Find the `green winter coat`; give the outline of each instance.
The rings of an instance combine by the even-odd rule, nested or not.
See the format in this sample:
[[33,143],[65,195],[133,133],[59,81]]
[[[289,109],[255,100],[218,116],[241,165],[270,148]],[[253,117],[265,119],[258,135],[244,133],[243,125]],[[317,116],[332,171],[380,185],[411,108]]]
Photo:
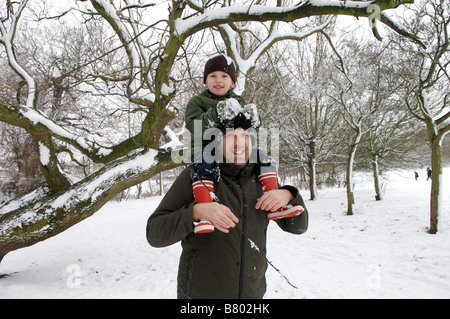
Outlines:
[[[191,219],[194,202],[189,168],[184,170],[174,183],[157,208],[147,221],[147,240],[153,247],[165,247],[181,241],[182,249],[178,272],[178,298],[197,298],[258,299],[264,296],[266,289],[265,273],[267,268],[267,263],[263,255],[256,250],[254,244],[265,254],[266,250],[266,235],[268,222],[265,211],[255,209],[256,199],[264,195],[255,173],[253,163],[243,168],[227,163],[220,164],[221,178],[215,188],[215,192],[221,203],[227,206],[239,219],[239,225],[248,237],[244,235],[238,227],[232,228],[228,234],[216,230],[209,234],[195,234]],[[275,221],[283,230],[295,234],[303,234],[308,228],[308,213],[306,209],[300,216]],[[290,203],[305,206],[302,198],[296,189],[289,186],[285,188],[290,190],[295,197]]]
[[202,147],[206,146],[211,140],[202,140],[202,143],[198,143],[200,147],[194,151],[194,120],[201,120],[202,125],[201,132],[204,133],[207,128],[217,128],[220,122],[218,118],[216,106],[221,101],[223,101],[229,98],[235,98],[243,107],[245,104],[244,98],[230,91],[224,96],[217,96],[213,94],[208,90],[206,90],[201,93],[193,97],[188,103],[186,107],[185,122],[187,128],[191,134],[191,148],[192,154],[202,151]]

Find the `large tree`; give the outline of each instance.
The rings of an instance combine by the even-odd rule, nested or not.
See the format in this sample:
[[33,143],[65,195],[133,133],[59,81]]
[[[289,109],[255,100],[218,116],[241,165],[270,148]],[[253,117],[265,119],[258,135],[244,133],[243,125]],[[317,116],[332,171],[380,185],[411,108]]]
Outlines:
[[[238,91],[244,94],[246,77],[251,72],[258,58],[274,43],[282,39],[301,39],[317,30],[321,26],[305,27],[300,34],[284,34],[285,27],[315,16],[337,15],[376,18],[400,34],[410,36],[383,12],[414,1],[410,0],[341,1],[306,0],[290,6],[281,1],[212,1],[172,0],[169,5],[143,1],[95,0],[88,2],[67,2],[67,7],[56,13],[47,13],[34,2],[3,0],[0,9],[0,57],[15,75],[13,83],[1,83],[0,108],[0,121],[24,129],[33,141],[33,150],[39,155],[40,167],[46,183],[40,188],[0,207],[0,261],[10,251],[33,244],[55,235],[93,214],[119,192],[177,164],[173,162],[163,136],[172,136],[168,125],[178,114],[175,102],[194,63],[195,52],[200,51],[202,40],[210,33],[220,33],[227,51],[239,64]],[[63,18],[73,13],[82,25],[96,24],[105,27],[102,40],[90,34],[78,40],[87,42],[85,47],[96,47],[92,50],[72,52],[80,59],[70,69],[59,69],[53,75],[53,92],[58,99],[57,88],[78,88],[80,94],[86,94],[85,100],[74,100],[71,112],[78,107],[82,113],[87,103],[93,108],[103,104],[105,121],[110,121],[119,131],[122,126],[118,119],[133,122],[127,134],[106,138],[95,131],[103,122],[92,122],[90,115],[71,113],[65,115],[66,109],[53,109],[59,116],[45,107],[42,86],[38,80],[39,57],[47,57],[45,43],[34,52],[26,52],[20,41],[26,19],[27,29]],[[79,163],[77,155],[101,166],[98,170],[81,179],[72,179],[60,163],[63,152]],[[236,46],[243,31],[252,33],[250,25],[257,25],[267,33],[249,55],[241,56]],[[65,56],[66,45],[54,47],[54,54]],[[249,23],[243,30],[238,27],[238,22]],[[34,60],[34,68],[28,60],[27,54]],[[112,112],[109,105],[117,106]]]
[[450,2],[443,0],[424,0],[409,11],[410,13],[403,23],[411,33],[415,34],[423,39],[424,46],[409,42],[402,38],[397,39],[395,47],[399,53],[399,73],[407,83],[404,93],[404,100],[412,114],[423,123],[426,128],[431,155],[432,182],[430,204],[430,223],[429,232],[435,234],[438,230],[439,213],[442,208],[442,176],[443,172],[442,157],[445,137],[450,131]]

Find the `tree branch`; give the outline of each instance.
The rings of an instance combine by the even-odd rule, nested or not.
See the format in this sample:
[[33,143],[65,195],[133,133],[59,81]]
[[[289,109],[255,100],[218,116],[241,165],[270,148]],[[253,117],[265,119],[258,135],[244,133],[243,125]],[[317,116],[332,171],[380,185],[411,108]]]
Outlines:
[[[198,15],[185,19],[178,18],[175,24],[175,31],[181,38],[185,38],[203,29],[223,24],[241,21],[257,21],[261,22],[272,21],[279,21],[290,22],[307,17],[326,15],[348,15],[358,17],[369,17],[372,12],[367,12],[367,8],[371,5],[378,5],[381,11],[396,8],[401,5],[407,3],[413,3],[413,0],[397,0],[353,1],[336,1],[310,0],[291,7],[276,7],[256,5],[248,6],[236,6],[217,8],[210,10],[205,10],[203,14]],[[386,16],[384,21],[391,21]]]
[[[110,163],[95,173],[75,184],[67,190],[57,193],[49,193],[44,189],[40,189],[24,196],[13,203],[7,203],[0,207],[0,262],[4,255],[13,250],[31,245],[42,240],[56,235],[93,214],[112,198],[123,190],[142,182],[150,178],[160,171],[176,167],[181,165],[170,161],[170,153],[151,149],[146,151],[124,157]],[[9,210],[20,202],[20,209]]]

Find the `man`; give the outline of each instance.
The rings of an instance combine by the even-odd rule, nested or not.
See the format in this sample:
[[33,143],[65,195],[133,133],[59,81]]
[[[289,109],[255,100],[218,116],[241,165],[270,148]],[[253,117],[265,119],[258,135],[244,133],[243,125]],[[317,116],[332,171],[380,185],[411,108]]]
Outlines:
[[[306,206],[296,188],[288,186],[264,193],[258,181],[255,165],[248,161],[253,148],[251,132],[235,126],[233,131],[227,132],[219,145],[218,149],[224,159],[220,165],[221,178],[215,187],[215,194],[221,203],[194,203],[189,167],[181,173],[148,221],[147,226],[147,240],[153,247],[165,247],[181,241],[182,249],[178,272],[178,298],[221,298],[234,299],[238,298],[253,299],[262,298],[266,290],[265,274],[267,267],[266,259],[262,253],[266,254],[266,234],[269,221],[266,215],[266,211],[278,209],[286,204]],[[275,221],[283,230],[295,234],[303,234],[308,228],[308,213],[306,209],[300,215]],[[194,233],[193,223],[204,219],[210,221],[218,231],[200,236]]]

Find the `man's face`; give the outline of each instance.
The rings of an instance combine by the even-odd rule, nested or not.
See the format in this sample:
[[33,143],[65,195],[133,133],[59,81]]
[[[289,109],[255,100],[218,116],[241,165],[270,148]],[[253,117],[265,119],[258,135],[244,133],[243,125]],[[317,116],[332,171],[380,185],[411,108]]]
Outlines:
[[252,142],[250,133],[248,131],[240,128],[234,130],[227,133],[223,138],[221,142],[222,144],[222,154],[226,163],[233,163],[239,166],[245,166],[249,159],[251,153],[252,147]]
[[234,83],[231,78],[226,72],[220,71],[216,71],[208,74],[206,80],[205,86],[209,89],[211,93],[218,96],[222,96],[226,95],[229,90],[233,88],[234,88]]

